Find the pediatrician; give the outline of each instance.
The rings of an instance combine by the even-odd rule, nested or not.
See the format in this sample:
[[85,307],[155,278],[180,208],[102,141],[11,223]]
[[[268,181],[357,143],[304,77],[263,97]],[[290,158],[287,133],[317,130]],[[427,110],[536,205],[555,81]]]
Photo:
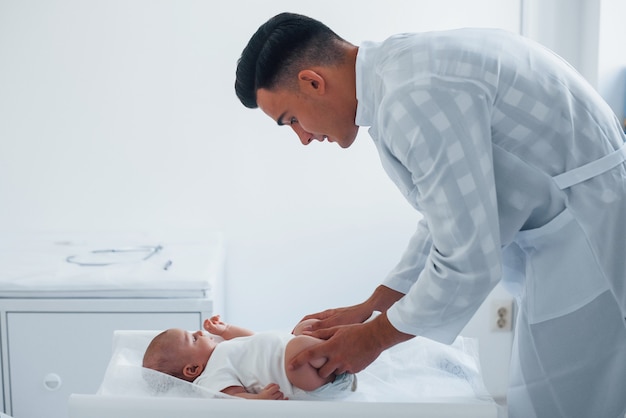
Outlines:
[[[387,174],[423,218],[398,265],[364,303],[306,316],[323,320],[311,333],[328,341],[300,354],[290,366],[297,367],[314,358],[327,357],[321,376],[362,370],[387,348],[418,335],[450,344],[500,280],[518,301],[510,385],[507,399],[510,418],[550,417],[623,418],[626,410],[626,149],[624,132],[610,108],[576,71],[551,52],[522,37],[499,30],[470,29],[394,36],[380,43],[365,42],[358,47],[342,39],[322,23],[307,17],[284,13],[269,20],[252,36],[238,63],[235,88],[245,107],[260,108],[279,125],[291,126],[303,144],[327,140],[347,149],[354,141],[360,126],[367,126]],[[366,322],[374,311],[383,313]]]

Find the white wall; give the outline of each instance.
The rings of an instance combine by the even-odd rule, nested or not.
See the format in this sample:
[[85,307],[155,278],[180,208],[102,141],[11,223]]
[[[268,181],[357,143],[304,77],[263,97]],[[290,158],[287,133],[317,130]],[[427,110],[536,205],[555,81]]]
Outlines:
[[626,123],[626,54],[624,45],[626,44],[626,26],[623,21],[626,14],[626,2],[622,0],[601,0],[599,32],[598,65],[599,78],[598,83],[598,90],[615,112],[620,119]]
[[565,59],[573,66],[593,85],[597,86],[598,70],[597,66],[598,52],[598,30],[600,2],[604,0],[523,0],[523,18],[522,33],[548,47]]
[[626,55],[623,51],[626,38],[626,27],[623,21],[626,14],[626,2],[622,0],[522,0],[523,11],[522,16],[522,33],[554,50],[576,68],[598,91],[611,107],[620,120],[624,120],[626,116]]
[[[281,129],[261,112],[245,109],[236,99],[233,88],[235,63],[248,38],[264,20],[283,10],[305,13],[324,21],[350,41],[379,40],[393,33],[470,26],[489,26],[519,31],[519,0],[384,0],[320,0],[307,4],[283,0],[262,1],[246,0],[217,2],[206,0],[0,0],[0,230],[61,230],[82,231],[211,228],[224,231],[227,247],[226,319],[256,329],[291,327],[302,315],[328,308],[355,303],[365,298],[395,264],[419,219],[381,169],[377,155],[364,130],[349,151],[327,143],[303,147],[288,128]],[[511,334],[489,335],[489,319],[483,311],[467,332],[483,336],[483,357],[488,359],[487,382],[497,395],[503,395]]]

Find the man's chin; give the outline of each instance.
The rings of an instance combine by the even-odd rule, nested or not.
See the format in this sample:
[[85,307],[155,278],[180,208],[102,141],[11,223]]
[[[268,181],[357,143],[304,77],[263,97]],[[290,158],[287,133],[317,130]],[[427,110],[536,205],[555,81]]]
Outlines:
[[348,148],[353,144],[356,139],[358,132],[358,126],[352,137],[343,139],[342,141],[337,141],[337,142],[341,148],[347,149]]

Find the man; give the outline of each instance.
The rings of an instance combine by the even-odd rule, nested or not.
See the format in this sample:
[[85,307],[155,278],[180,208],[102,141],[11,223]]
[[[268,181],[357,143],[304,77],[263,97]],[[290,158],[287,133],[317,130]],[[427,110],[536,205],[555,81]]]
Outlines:
[[[244,50],[237,67],[236,92],[245,107],[260,108],[280,125],[290,125],[305,146],[313,140],[335,142],[346,149],[354,142],[360,126],[367,126],[388,175],[423,218],[399,264],[365,303],[306,316],[322,319],[310,334],[328,341],[302,353],[290,365],[296,368],[314,358],[328,358],[319,375],[361,371],[385,349],[418,335],[450,344],[499,281],[517,298],[518,306],[508,399],[509,417],[623,417],[626,410],[626,226],[626,149],[624,133],[609,107],[573,69],[549,51],[521,37],[504,31],[472,29],[394,36],[381,43],[366,42],[357,47],[338,36],[322,23],[304,16],[285,13],[272,18],[258,29]],[[374,311],[382,313],[366,322]]]

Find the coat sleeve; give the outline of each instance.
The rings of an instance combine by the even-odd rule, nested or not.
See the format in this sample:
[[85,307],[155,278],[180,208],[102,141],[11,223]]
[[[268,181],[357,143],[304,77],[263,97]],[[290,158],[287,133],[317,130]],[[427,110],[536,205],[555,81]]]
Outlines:
[[399,262],[382,283],[386,286],[401,293],[406,294],[418,278],[418,272],[422,271],[426,262],[432,243],[430,239],[430,234],[427,224],[423,218],[419,223],[416,231],[411,238],[408,245]]
[[424,218],[401,261],[385,281],[401,292],[406,290],[405,296],[388,310],[388,317],[395,329],[414,335],[420,335],[446,343],[451,343],[501,278],[501,263],[498,213],[492,155],[490,119],[491,115],[491,103],[479,89],[471,86],[431,86],[405,90],[388,99],[380,120],[384,141],[398,161],[410,172],[414,190],[409,196],[420,209]]

